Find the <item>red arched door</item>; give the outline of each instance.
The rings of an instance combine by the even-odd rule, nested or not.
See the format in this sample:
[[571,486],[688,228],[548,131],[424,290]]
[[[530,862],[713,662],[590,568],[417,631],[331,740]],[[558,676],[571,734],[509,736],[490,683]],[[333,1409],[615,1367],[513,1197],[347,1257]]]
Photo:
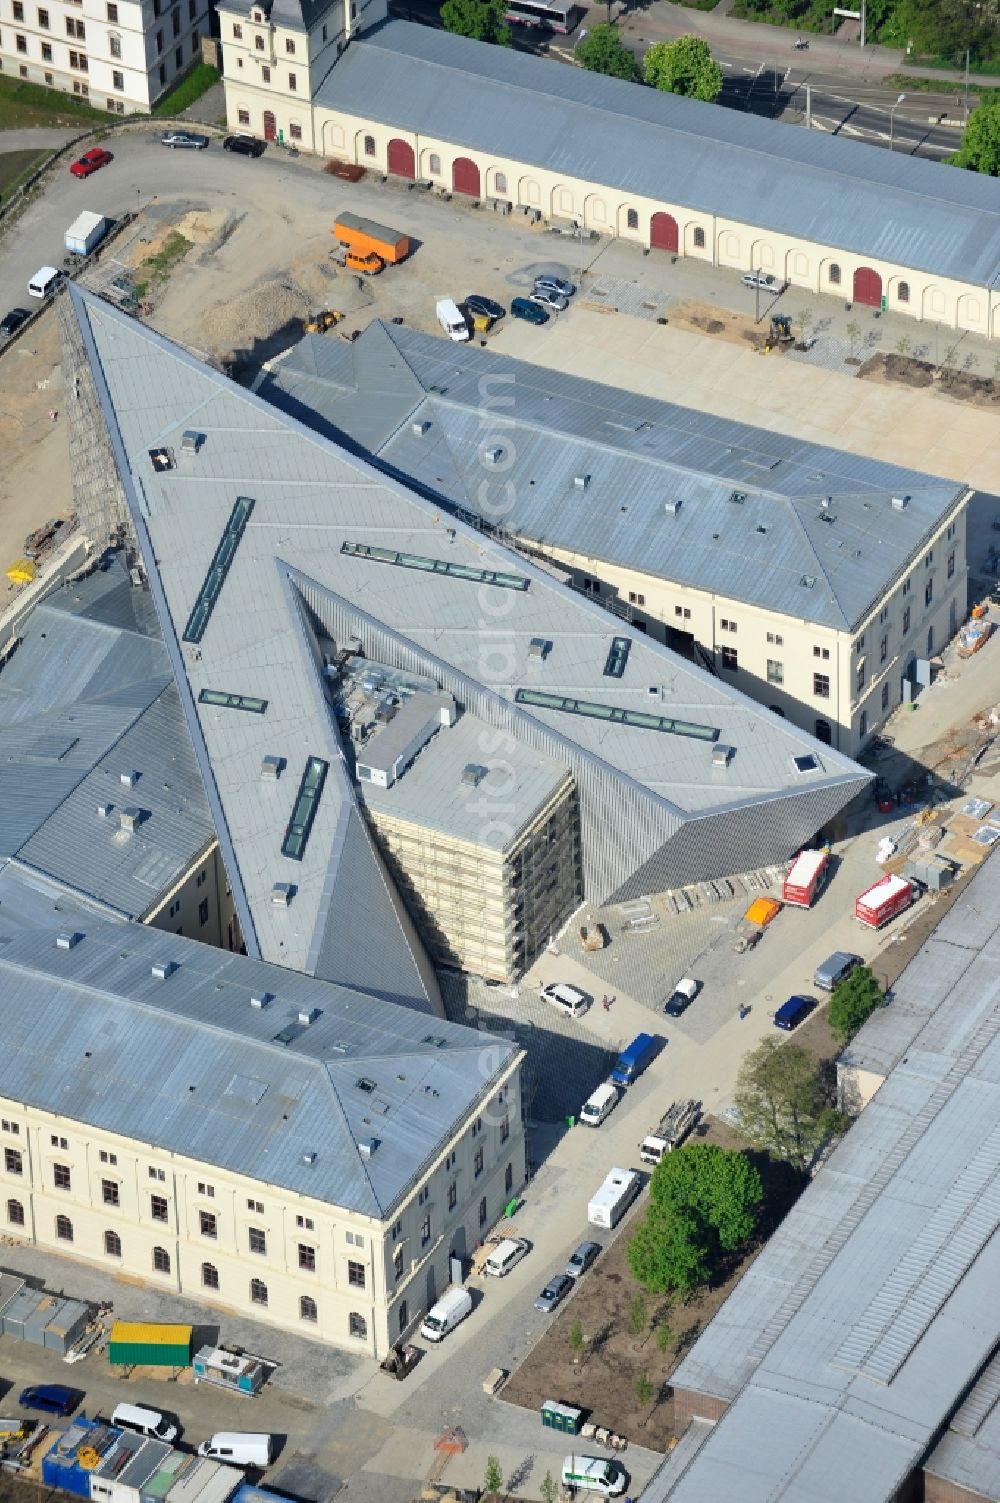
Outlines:
[[275,115],[269,111],[265,111],[263,117],[264,137],[267,142],[275,142],[277,138],[276,122]]
[[408,142],[395,138],[388,141],[387,158],[388,173],[394,175],[411,180],[415,179],[415,157],[413,148]]
[[658,248],[677,253],[679,245],[679,235],[677,221],[670,215],[663,212],[657,212],[652,215],[650,225],[650,248]]
[[867,267],[861,267],[855,270],[853,281],[853,301],[861,305],[880,307],[882,296],[882,283],[879,274]]
[[453,162],[453,188],[454,192],[478,198],[480,194],[480,173],[477,164],[468,158],[460,157]]

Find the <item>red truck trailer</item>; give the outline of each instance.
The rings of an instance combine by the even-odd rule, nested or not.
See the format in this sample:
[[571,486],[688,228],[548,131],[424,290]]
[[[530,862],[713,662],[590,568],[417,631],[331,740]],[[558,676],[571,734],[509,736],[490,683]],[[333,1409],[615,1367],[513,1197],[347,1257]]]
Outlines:
[[785,903],[806,908],[810,907],[827,876],[830,857],[829,849],[824,848],[817,850],[804,850],[797,855],[784,880],[782,898]]
[[916,890],[909,880],[894,874],[888,874],[856,898],[855,917],[869,928],[878,929],[912,905],[916,895]]

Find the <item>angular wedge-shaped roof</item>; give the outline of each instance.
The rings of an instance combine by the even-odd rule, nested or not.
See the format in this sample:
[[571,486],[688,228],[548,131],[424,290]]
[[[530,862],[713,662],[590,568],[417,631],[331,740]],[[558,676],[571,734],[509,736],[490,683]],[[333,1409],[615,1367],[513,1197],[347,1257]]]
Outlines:
[[[382,994],[413,1000],[415,968],[393,993],[390,973],[415,946],[359,814],[326,688],[327,664],[357,638],[366,657],[435,679],[463,709],[572,770],[578,787],[586,884],[594,901],[739,869],[787,854],[853,796],[866,777],[860,768],[573,592],[546,572],[208,367],[146,327],[74,288],[72,296],[115,456],[219,825],[251,945],[266,958],[331,975],[330,951],[383,975]],[[287,908],[271,901],[275,883],[294,887]],[[266,758],[278,758],[281,776],[261,776]]]

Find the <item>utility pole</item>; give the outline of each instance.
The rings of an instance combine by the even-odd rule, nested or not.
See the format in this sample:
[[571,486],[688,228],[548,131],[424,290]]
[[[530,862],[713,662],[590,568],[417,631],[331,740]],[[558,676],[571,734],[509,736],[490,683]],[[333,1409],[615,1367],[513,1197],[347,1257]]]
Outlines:
[[811,85],[806,84],[806,130],[811,129]]
[[970,60],[970,50],[967,47],[965,57],[964,107],[964,121],[967,126],[969,119],[969,82]]
[[861,0],[861,21],[860,44],[861,49],[864,49],[866,42],[866,0]]
[[905,93],[901,93],[898,97],[896,103],[890,109],[890,151],[893,151],[894,131],[894,114],[896,109],[907,97]]

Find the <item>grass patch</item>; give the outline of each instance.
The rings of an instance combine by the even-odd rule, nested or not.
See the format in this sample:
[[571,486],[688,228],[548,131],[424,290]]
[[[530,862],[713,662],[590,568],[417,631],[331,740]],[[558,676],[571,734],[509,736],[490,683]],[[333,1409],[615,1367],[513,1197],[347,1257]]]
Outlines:
[[148,257],[140,264],[135,284],[135,295],[137,299],[144,299],[156,285],[166,280],[175,266],[179,263],[192,247],[192,242],[178,231],[174,230],[168,235],[159,251]]
[[[906,60],[914,66],[930,69],[938,69],[950,71],[961,71],[964,67],[964,56],[958,60],[952,58],[914,56]],[[970,62],[970,78],[979,75],[994,75],[1000,72],[1000,55]],[[964,88],[964,84],[956,86]]]
[[677,3],[689,8],[707,12],[715,9],[720,0],[677,0]]
[[[887,88],[892,89],[920,91],[963,95],[965,91],[965,83],[957,80],[917,76],[901,73],[887,75],[884,81]],[[993,88],[974,87],[970,85],[970,96],[983,99],[995,95],[998,91]]]
[[11,152],[0,154],[0,198],[7,199],[30,177],[33,171],[45,161],[49,153],[32,149]]
[[96,110],[76,96],[25,81],[0,76],[0,130],[36,126],[79,126],[82,130],[98,121],[107,123],[108,115],[104,112]]
[[221,77],[218,69],[206,63],[201,63],[191,70],[179,84],[173,89],[154,107],[153,116],[160,118],[175,118],[182,112],[205,94]]

